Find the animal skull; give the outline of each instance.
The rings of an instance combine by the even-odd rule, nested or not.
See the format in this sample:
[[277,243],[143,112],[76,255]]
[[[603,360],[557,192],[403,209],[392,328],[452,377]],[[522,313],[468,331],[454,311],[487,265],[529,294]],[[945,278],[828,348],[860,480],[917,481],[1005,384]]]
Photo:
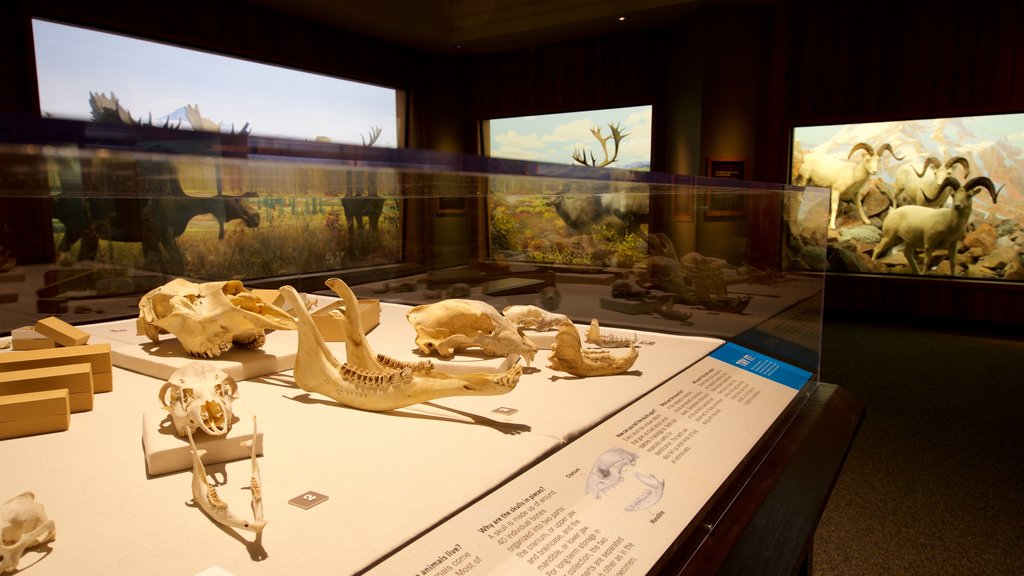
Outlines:
[[55,523],[46,516],[43,506],[35,501],[33,492],[25,492],[0,505],[0,573],[17,570],[21,557],[26,549],[49,541],[55,538]]
[[273,305],[264,302],[249,291],[237,280],[198,284],[179,278],[147,293],[140,301],[139,329],[153,342],[158,342],[161,334],[170,333],[176,336],[184,349],[190,356],[204,358],[217,357],[234,344],[250,349],[260,349],[264,343],[266,330],[295,330],[295,322],[288,313]]
[[503,316],[491,305],[481,301],[465,299],[449,299],[436,303],[416,306],[407,313],[407,319],[417,332],[416,343],[422,353],[428,354],[435,349],[442,358],[449,358],[458,350],[479,347],[489,356],[508,357],[510,365],[521,355],[529,366],[537,350],[537,346],[511,321]]
[[521,328],[534,330],[540,332],[556,330],[562,322],[571,321],[566,315],[553,313],[534,305],[513,305],[505,307],[502,311],[502,314]]
[[195,361],[189,363],[175,371],[159,391],[159,397],[164,407],[170,413],[177,435],[181,437],[200,429],[212,436],[223,436],[229,431],[233,419],[232,402],[238,397],[237,384],[233,378],[221,370],[207,363]]

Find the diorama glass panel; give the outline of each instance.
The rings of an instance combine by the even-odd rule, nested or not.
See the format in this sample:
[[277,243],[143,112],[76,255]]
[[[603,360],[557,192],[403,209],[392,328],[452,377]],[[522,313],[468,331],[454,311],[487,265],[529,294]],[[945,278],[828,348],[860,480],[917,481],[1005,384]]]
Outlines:
[[[831,188],[830,218],[822,220],[796,209],[787,213],[786,223],[794,241],[827,239],[830,270],[846,272],[939,276],[1024,282],[1024,113],[907,120],[793,128],[791,182]],[[967,203],[956,199],[957,188],[970,187],[961,197],[970,199]],[[955,250],[956,269],[951,269],[949,251]],[[926,220],[945,220],[945,224],[924,225]],[[926,206],[928,211],[903,206]]]
[[319,141],[394,147],[402,146],[403,93],[395,89],[239,59],[171,45],[37,19],[32,20],[40,105],[42,116],[131,125],[138,124],[211,132],[242,132]]
[[[636,178],[628,172],[616,171],[604,176],[607,181],[602,192],[577,190],[569,181],[556,179],[577,177],[581,166],[622,168],[634,171],[650,171],[653,106],[643,106],[494,119],[481,122],[484,155],[549,163],[538,173],[555,178],[546,182],[543,194],[521,194],[514,179],[495,177],[490,180],[488,197],[491,257],[500,260],[561,264],[605,265],[610,257],[620,264],[640,258],[645,250],[642,236],[648,233],[649,196],[647,190],[627,185]],[[590,254],[583,254],[588,249],[553,239],[587,235],[600,246]]]
[[[812,370],[817,370],[824,244],[807,242],[780,252],[783,213],[795,204],[824,220],[823,190],[644,172],[526,162],[408,150],[389,150],[237,135],[201,135],[175,130],[99,126],[89,123],[45,120],[10,129],[24,132],[23,142],[6,145],[0,175],[9,184],[4,193],[46,208],[50,216],[30,240],[54,245],[53,258],[32,266],[37,315],[58,312],[79,323],[97,320],[91,311],[121,297],[120,315],[131,315],[140,294],[176,276],[205,280],[240,279],[257,288],[291,284],[305,291],[323,291],[325,278],[345,278],[359,296],[404,304],[422,304],[450,298],[481,299],[500,309],[513,304],[533,304],[586,324],[595,319],[610,327],[732,339]],[[14,260],[25,239],[7,234],[2,241]],[[522,213],[501,216],[506,207],[533,207],[535,222]],[[5,318],[4,331],[24,324],[23,313]],[[561,203],[583,208],[570,223]],[[5,227],[17,229],[14,214],[4,211]],[[509,239],[517,235],[531,240],[516,250]],[[555,257],[545,262],[528,251]],[[561,226],[540,226],[558,219]]]
[[398,173],[384,168],[366,172],[349,162],[299,161],[283,162],[255,154],[246,159],[147,152],[122,153],[61,147],[44,147],[39,150],[53,200],[53,231],[60,264],[91,262],[203,279],[237,278],[244,279],[292,275],[344,268],[398,263],[402,258]]

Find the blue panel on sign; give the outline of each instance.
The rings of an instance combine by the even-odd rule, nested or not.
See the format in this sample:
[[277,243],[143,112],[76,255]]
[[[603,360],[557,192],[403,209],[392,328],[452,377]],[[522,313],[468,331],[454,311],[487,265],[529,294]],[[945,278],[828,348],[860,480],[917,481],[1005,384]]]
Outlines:
[[811,376],[810,372],[781,361],[777,360],[755,351],[728,342],[711,353],[711,357],[749,372],[797,390],[801,389]]

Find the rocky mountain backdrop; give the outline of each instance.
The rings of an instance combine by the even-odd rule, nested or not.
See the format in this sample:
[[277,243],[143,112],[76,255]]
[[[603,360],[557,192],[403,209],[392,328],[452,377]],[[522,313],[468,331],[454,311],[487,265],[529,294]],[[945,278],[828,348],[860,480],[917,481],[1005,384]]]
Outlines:
[[[852,204],[841,208],[836,231],[827,231],[827,218],[822,220],[820,215],[828,211],[828,196],[807,194],[802,206],[790,208],[792,216],[787,223],[793,237],[789,243],[798,251],[827,239],[826,264],[830,269],[848,271],[910,273],[903,254],[897,250],[877,262],[871,262],[872,249],[881,237],[880,228],[890,207],[888,198],[879,192],[895,182],[895,174],[901,165],[908,163],[920,168],[927,157],[932,156],[944,161],[954,156],[963,156],[971,163],[970,177],[987,175],[1001,190],[995,205],[985,192],[975,196],[972,215],[964,241],[960,246],[959,276],[993,279],[1024,280],[1024,262],[1020,259],[1024,248],[1024,150],[1002,135],[991,132],[973,117],[885,122],[845,126],[829,140],[811,148],[802,148],[799,142],[795,143],[793,174],[799,166],[801,155],[813,151],[844,159],[857,142],[867,142],[876,148],[888,142],[904,160],[900,161],[886,154],[882,157],[878,174],[870,180],[864,206],[873,224],[865,225],[859,219]],[[935,254],[929,274],[949,274],[945,253]],[[793,258],[804,261],[812,256],[795,254]],[[815,262],[805,262],[814,268]]]

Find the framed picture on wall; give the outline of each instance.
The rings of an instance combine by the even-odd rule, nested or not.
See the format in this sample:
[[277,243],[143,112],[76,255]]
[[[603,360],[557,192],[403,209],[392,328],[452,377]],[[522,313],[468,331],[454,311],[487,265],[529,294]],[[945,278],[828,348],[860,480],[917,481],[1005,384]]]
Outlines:
[[[710,219],[733,219],[742,217],[745,211],[745,195],[714,188],[709,188],[705,194],[705,216]],[[704,175],[717,178],[746,180],[747,158],[738,157],[708,157]]]

